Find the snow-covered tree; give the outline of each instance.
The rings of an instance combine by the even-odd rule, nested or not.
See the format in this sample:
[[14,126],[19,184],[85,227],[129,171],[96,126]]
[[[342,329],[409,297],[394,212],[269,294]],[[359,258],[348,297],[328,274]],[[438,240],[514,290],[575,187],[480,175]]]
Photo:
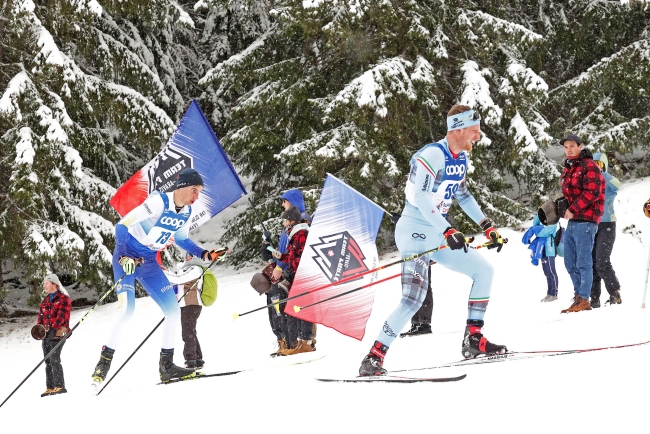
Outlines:
[[[499,224],[516,224],[526,213],[519,202],[507,197],[506,193],[515,191],[513,197],[540,198],[542,191],[557,179],[559,172],[542,152],[551,138],[547,133],[548,124],[538,109],[547,97],[548,85],[526,62],[526,57],[545,43],[541,34],[482,11],[478,4],[435,1],[420,2],[360,1],[281,1],[269,5],[270,28],[245,49],[216,65],[202,79],[212,100],[222,101],[223,107],[211,114],[216,127],[227,132],[221,139],[243,175],[252,177],[256,199],[266,220],[279,214],[277,198],[285,188],[302,187],[313,209],[326,172],[331,172],[388,210],[400,212],[403,202],[403,186],[411,154],[425,144],[444,137],[446,112],[455,103],[469,104],[482,114],[484,135],[472,154],[471,187],[479,201]],[[245,224],[233,224],[226,238],[242,238],[250,245],[257,243],[250,234],[255,221],[253,214],[245,216]],[[455,223],[466,230],[477,230],[458,214]]]
[[79,281],[95,285],[101,293],[112,279],[110,264],[113,242],[113,225],[119,216],[109,207],[108,201],[118,186],[160,149],[173,130],[175,122],[186,108],[186,88],[197,84],[192,74],[200,73],[195,52],[175,41],[184,39],[193,42],[191,17],[173,1],[112,2],[102,8],[95,0],[46,1],[2,1],[2,66],[0,106],[0,230],[2,257],[24,272],[37,295],[41,279],[47,272],[59,272],[67,283]]

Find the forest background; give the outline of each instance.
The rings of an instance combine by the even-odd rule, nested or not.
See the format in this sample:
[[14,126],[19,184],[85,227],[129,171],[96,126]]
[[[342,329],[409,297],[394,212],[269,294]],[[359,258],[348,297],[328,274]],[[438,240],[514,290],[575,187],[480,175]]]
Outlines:
[[[0,17],[0,316],[20,314],[20,307],[5,301],[21,293],[26,306],[40,301],[42,277],[49,272],[57,272],[65,286],[103,291],[111,280],[110,261],[114,243],[114,223],[120,218],[108,204],[117,188],[162,149],[193,98],[198,101],[247,188],[259,214],[269,227],[279,228],[279,195],[288,188],[301,188],[310,211],[314,212],[326,173],[332,173],[390,212],[401,212],[404,185],[411,155],[424,144],[444,138],[446,113],[453,104],[464,103],[481,112],[483,135],[470,155],[470,189],[489,217],[501,227],[518,228],[544,200],[558,196],[561,155],[559,139],[569,132],[579,134],[593,151],[607,152],[612,173],[623,180],[650,175],[650,1],[546,0],[443,1],[439,0],[204,0],[194,1],[144,0],[1,0]],[[251,207],[225,222],[220,239],[199,239],[234,247],[230,261],[241,265],[257,260],[261,228]],[[453,206],[448,219],[461,230],[474,234],[476,226]],[[393,245],[391,223],[386,218],[377,244],[381,250]],[[167,263],[179,258],[180,253],[172,248],[165,256]]]

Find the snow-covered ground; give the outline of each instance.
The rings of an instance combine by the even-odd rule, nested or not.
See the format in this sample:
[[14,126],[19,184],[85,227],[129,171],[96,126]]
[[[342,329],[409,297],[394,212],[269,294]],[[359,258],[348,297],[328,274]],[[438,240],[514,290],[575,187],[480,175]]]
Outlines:
[[[354,376],[383,322],[401,298],[399,280],[391,280],[377,286],[376,301],[362,343],[320,325],[316,350],[327,357],[307,364],[269,368],[269,356],[276,344],[264,310],[232,320],[233,316],[263,305],[265,301],[248,285],[255,268],[239,270],[223,267],[215,269],[220,284],[217,303],[204,309],[198,325],[207,373],[261,367],[235,375],[169,385],[156,385],[161,334],[157,330],[100,396],[90,396],[90,376],[117,310],[116,303],[95,308],[66,343],[62,355],[68,394],[43,398],[39,396],[45,389],[44,366],[40,367],[0,410],[2,433],[40,433],[49,431],[103,433],[127,432],[143,428],[153,432],[316,432],[445,433],[466,432],[532,433],[551,432],[646,432],[650,345],[466,367],[413,372],[423,377],[467,373],[467,378],[457,383],[377,384],[320,383],[314,377]],[[622,286],[623,304],[574,314],[559,314],[571,304],[572,286],[561,260],[557,262],[560,276],[560,300],[545,304],[539,302],[547,290],[542,269],[531,264],[519,231],[501,231],[510,241],[500,252],[481,250],[497,268],[484,331],[489,339],[519,351],[591,348],[650,341],[650,309],[641,309],[650,241],[650,222],[640,209],[650,194],[650,178],[624,184],[617,200],[618,232],[612,260]],[[471,280],[434,265],[434,315],[432,335],[396,340],[388,352],[386,369],[416,368],[459,360]],[[42,359],[41,345],[30,338],[31,321],[0,326],[0,403]],[[120,344],[113,363],[112,375],[160,320],[163,314],[149,298],[138,299],[129,334]],[[175,361],[182,363],[182,344],[179,327]],[[88,310],[74,311],[71,324],[76,324]],[[385,263],[396,260],[397,251],[382,258]]]

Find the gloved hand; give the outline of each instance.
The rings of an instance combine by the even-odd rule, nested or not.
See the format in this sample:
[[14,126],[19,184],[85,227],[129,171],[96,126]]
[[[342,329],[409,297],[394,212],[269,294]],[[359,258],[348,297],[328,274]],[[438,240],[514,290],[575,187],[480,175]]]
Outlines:
[[45,338],[46,334],[46,330],[44,326],[40,324],[37,324],[32,327],[31,332],[32,337],[36,340],[41,340]]
[[271,232],[266,230],[263,233],[263,241],[267,243],[270,243],[271,241]]
[[225,247],[221,249],[214,249],[210,251],[204,250],[203,252],[202,259],[206,261],[210,261],[214,262],[215,261],[220,262],[225,260],[226,254],[230,252],[229,247]]
[[66,335],[68,330],[67,331],[67,327],[63,326],[60,326],[56,331],[55,337],[56,339],[60,339]]
[[503,240],[500,234],[496,230],[491,219],[487,218],[480,223],[481,230],[483,230],[487,238],[492,241],[492,245],[488,247],[488,249],[497,248],[497,252],[501,252],[500,251],[503,245]]
[[466,253],[468,250],[468,245],[466,241],[465,237],[463,233],[458,231],[452,227],[449,227],[444,233],[445,238],[450,249],[453,250],[458,250],[463,249]]
[[273,258],[273,257],[272,253],[266,248],[271,244],[267,243],[263,243],[260,249],[260,254],[263,261],[267,262]]
[[650,218],[650,198],[649,200],[645,202],[644,207],[644,213],[646,216],[646,217]]
[[119,264],[122,266],[124,271],[126,275],[130,275],[134,273],[135,272],[136,262],[134,258],[131,258],[126,256],[122,256],[119,260]]
[[401,215],[396,213],[390,212],[390,217],[391,221],[395,224],[398,222],[401,216]]

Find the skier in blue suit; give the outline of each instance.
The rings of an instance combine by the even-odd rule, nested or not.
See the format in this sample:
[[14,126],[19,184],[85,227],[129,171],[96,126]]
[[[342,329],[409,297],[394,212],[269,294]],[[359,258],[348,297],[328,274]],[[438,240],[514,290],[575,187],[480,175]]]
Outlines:
[[[467,160],[466,152],[471,151],[473,143],[480,138],[480,115],[467,106],[455,104],[447,115],[447,136],[438,142],[426,145],[412,157],[410,174],[405,187],[406,203],[395,230],[396,244],[403,258],[432,249],[445,243],[450,247],[435,252],[434,260],[441,265],[470,277],[474,281],[469,297],[467,322],[462,347],[462,355],[467,358],[473,358],[480,354],[502,354],[508,351],[505,346],[490,343],[482,334],[483,319],[490,295],[494,269],[477,250],[469,249],[465,236],[450,225],[445,217],[454,198],[469,217],[480,226],[488,239],[492,240],[491,248],[501,249],[503,241],[490,219],[485,217],[466,184]],[[426,295],[428,281],[427,270],[431,255],[425,255],[402,264],[402,297],[400,303],[384,323],[378,337],[367,356],[363,359],[359,372],[360,376],[384,375],[387,371],[382,367],[386,353],[394,339],[421,305]]]
[[193,169],[187,167],[178,176],[174,191],[165,193],[153,191],[145,201],[122,218],[116,225],[116,245],[113,256],[113,268],[115,281],[124,276],[116,288],[119,305],[119,316],[102,350],[100,359],[93,373],[94,383],[101,383],[105,379],[124,327],[132,317],[135,305],[135,280],[137,279],[163,312],[165,317],[159,366],[161,381],[194,375],[194,369],[179,368],[173,362],[175,332],[180,319],[180,309],[173,288],[156,259],[156,254],[171,244],[176,244],[194,256],[213,261],[225,253],[227,249],[213,250],[209,252],[196,245],[189,237],[192,213],[192,205],[198,198],[203,186],[202,176]]

